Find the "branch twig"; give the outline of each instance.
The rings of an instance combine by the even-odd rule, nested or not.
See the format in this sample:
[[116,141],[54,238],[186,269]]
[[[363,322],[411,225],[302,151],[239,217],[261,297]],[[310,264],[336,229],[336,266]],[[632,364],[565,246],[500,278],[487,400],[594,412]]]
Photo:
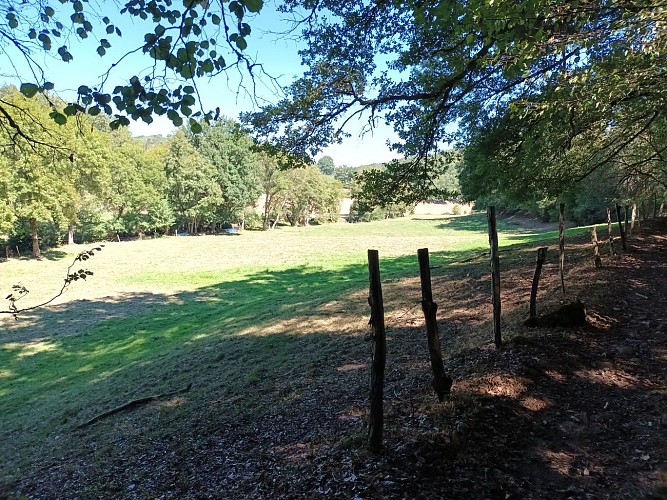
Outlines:
[[171,397],[180,394],[188,392],[192,387],[193,383],[189,383],[187,386],[181,389],[155,395],[148,396],[136,399],[97,415],[89,420],[79,425],[77,428],[81,429],[93,424],[107,417],[125,410],[163,398]]

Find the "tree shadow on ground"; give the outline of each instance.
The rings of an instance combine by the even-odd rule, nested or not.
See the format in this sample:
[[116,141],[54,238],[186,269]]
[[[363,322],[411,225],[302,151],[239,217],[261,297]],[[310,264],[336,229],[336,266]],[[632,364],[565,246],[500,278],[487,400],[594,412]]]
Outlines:
[[[49,483],[55,492],[87,496],[99,493],[122,496],[130,487],[139,496],[181,495],[186,496],[226,495],[233,498],[308,494],[381,497],[419,491],[427,496],[494,498],[541,496],[568,498],[617,483],[603,471],[616,458],[595,444],[598,439],[622,440],[630,431],[599,408],[642,395],[642,384],[614,385],[578,372],[590,362],[572,336],[550,337],[499,351],[476,348],[448,358],[448,369],[457,381],[452,399],[440,406],[433,397],[420,312],[392,311],[392,297],[412,292],[418,305],[418,289],[407,290],[400,280],[418,277],[416,256],[380,260],[383,278],[397,281],[387,286],[390,365],[387,372],[386,452],[375,458],[363,451],[370,347],[365,337],[368,313],[365,299],[368,280],[365,262],[333,270],[300,267],[276,272],[258,272],[246,278],[173,295],[139,294],[112,299],[81,301],[38,311],[26,317],[27,328],[10,327],[0,347],[2,422],[0,437],[9,445],[4,470],[13,470],[27,458],[36,465],[6,479],[9,492],[30,495]],[[433,280],[459,278],[469,289],[458,298],[450,293],[441,309],[457,336],[488,305],[488,283],[478,282],[488,266],[484,259],[450,270],[446,264],[465,261],[471,252],[433,252],[433,260],[444,263]],[[191,393],[110,418],[83,432],[74,427],[101,411],[138,397],[172,390],[194,382]],[[45,464],[66,461],[67,468],[47,468]],[[642,415],[657,411],[638,402]],[[572,399],[571,394],[594,396]]]

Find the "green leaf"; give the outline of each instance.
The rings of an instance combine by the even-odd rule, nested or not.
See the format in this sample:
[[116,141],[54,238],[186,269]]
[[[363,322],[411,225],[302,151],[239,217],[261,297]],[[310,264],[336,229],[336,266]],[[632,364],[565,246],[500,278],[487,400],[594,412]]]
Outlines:
[[10,28],[14,29],[18,27],[18,21],[16,18],[15,14],[11,13],[6,14],[6,18],[10,27]]
[[230,12],[234,14],[240,21],[243,17],[244,13],[244,11],[243,7],[238,1],[234,0],[230,2],[229,7]]
[[180,75],[187,79],[191,79],[194,75],[193,71],[192,66],[191,64],[185,64],[179,68]]
[[263,5],[263,0],[241,0],[246,9],[250,12],[257,13],[262,9]]
[[247,47],[247,43],[244,37],[238,37],[236,40],[236,44],[240,51],[241,50],[242,51],[246,49]]
[[63,113],[68,116],[72,116],[76,114],[78,111],[77,107],[72,104],[68,104],[63,110]]
[[47,51],[51,49],[51,40],[49,36],[44,33],[42,33],[38,36],[38,40],[43,43],[42,44],[43,48]]
[[67,121],[67,117],[63,114],[59,112],[55,111],[54,111],[49,114],[49,115],[54,121],[56,123],[59,125],[65,125]]
[[202,126],[196,119],[190,118],[189,121],[190,130],[195,134],[198,134],[202,132]]
[[25,96],[29,98],[31,98],[35,96],[38,92],[39,91],[39,87],[35,84],[31,83],[22,83],[20,87],[20,92]]
[[181,116],[174,110],[172,109],[167,112],[167,116],[170,120],[175,126],[179,127],[183,124],[183,120]]

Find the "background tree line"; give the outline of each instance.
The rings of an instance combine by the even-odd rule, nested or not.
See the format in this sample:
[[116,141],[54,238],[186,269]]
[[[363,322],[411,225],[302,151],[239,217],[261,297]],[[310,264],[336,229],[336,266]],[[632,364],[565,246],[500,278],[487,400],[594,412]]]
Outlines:
[[[0,145],[0,242],[6,250],[32,251],[38,257],[42,246],[51,246],[64,242],[87,242],[120,237],[168,234],[176,230],[192,233],[217,231],[227,224],[267,229],[282,221],[297,225],[307,225],[315,218],[321,222],[337,220],[343,190],[340,182],[307,163],[291,164],[292,170],[281,170],[276,155],[265,152],[233,120],[223,119],[201,124],[197,134],[183,126],[173,135],[162,140],[133,138],[127,129],[111,130],[109,117],[79,115],[59,125],[50,118],[54,108],[67,106],[54,97],[41,94],[28,98],[13,86],[0,88],[0,100],[13,109],[13,119],[23,136],[11,128],[2,130]],[[266,196],[262,216],[255,209],[260,195]]]

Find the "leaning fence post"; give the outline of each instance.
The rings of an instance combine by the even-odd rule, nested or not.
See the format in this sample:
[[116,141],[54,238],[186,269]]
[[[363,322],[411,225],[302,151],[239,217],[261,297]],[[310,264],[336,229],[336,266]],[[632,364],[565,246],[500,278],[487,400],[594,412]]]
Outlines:
[[440,402],[444,400],[445,395],[449,393],[452,385],[452,379],[445,373],[442,358],[436,313],[438,305],[433,302],[429,257],[429,253],[427,248],[418,249],[418,259],[419,263],[422,297],[422,308],[425,318],[430,361],[434,376],[433,385]]
[[594,251],[594,260],[596,268],[602,268],[602,263],[599,248],[599,244],[597,234],[596,226],[593,226],[592,231],[591,237]]
[[562,292],[565,293],[564,276],[565,245],[564,228],[564,214],[565,204],[561,202],[559,209],[559,270]]
[[619,228],[620,232],[622,247],[623,251],[627,253],[628,249],[626,239],[625,229],[623,225],[621,210],[621,205],[616,205],[616,209]]
[[369,303],[371,310],[371,317],[370,322],[372,329],[372,336],[374,343],[374,350],[371,371],[371,404],[368,436],[370,450],[379,451],[382,447],[383,423],[383,397],[384,375],[386,360],[386,337],[384,319],[384,313],[379,266],[379,254],[377,250],[368,250],[369,278],[370,285],[369,290]]
[[496,348],[500,348],[502,344],[501,331],[501,309],[500,286],[500,279],[498,243],[495,206],[488,206],[487,213],[490,250],[490,257],[492,280],[493,327],[494,339]]
[[530,306],[529,311],[530,318],[536,318],[536,300],[538,288],[539,281],[543,264],[546,258],[548,247],[542,247],[537,249],[537,253],[536,266],[532,283],[530,299]]

